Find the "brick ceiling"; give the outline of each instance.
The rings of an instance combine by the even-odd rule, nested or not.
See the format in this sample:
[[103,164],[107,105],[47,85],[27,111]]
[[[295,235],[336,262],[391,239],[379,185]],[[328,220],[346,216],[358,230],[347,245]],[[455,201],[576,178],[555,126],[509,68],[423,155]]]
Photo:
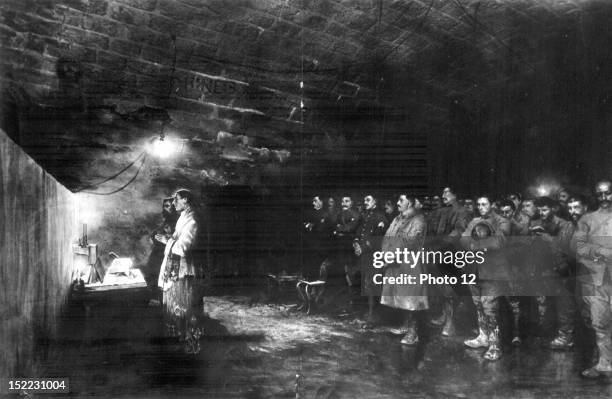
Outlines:
[[[231,0],[4,0],[0,5],[0,29],[3,89],[21,111],[21,144],[72,188],[95,179],[95,173],[72,181],[60,166],[66,159],[65,139],[79,139],[82,146],[89,146],[101,164],[110,166],[96,169],[101,176],[131,157],[129,152],[163,123],[179,136],[217,143],[221,131],[244,137],[252,158],[266,150],[295,152],[303,146],[305,133],[323,148],[332,148],[351,126],[350,119],[365,112],[375,115],[431,114],[420,118],[420,124],[443,123],[450,103],[460,103],[468,109],[479,109],[497,89],[513,86],[511,101],[520,101],[534,80],[543,79],[557,66],[561,68],[587,55],[601,61],[608,56],[593,56],[600,33],[607,30],[611,7],[603,1],[513,0]],[[279,161],[283,156],[264,157],[263,163]],[[60,114],[61,118],[49,124],[47,117]],[[191,163],[194,170],[205,170],[205,165]],[[40,132],[54,125],[55,134]],[[226,149],[212,151],[217,158]]]

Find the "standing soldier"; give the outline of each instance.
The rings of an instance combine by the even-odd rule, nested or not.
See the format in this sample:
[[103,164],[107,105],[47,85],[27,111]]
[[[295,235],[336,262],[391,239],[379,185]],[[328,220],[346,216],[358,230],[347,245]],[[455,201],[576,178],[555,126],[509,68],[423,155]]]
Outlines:
[[529,219],[525,220],[524,218],[517,220],[514,215],[518,214],[514,200],[508,199],[501,202],[500,207],[500,214],[510,222],[510,236],[507,241],[505,251],[509,264],[510,277],[508,294],[507,299],[511,309],[513,317],[512,338],[512,345],[519,346],[522,342],[520,327],[522,319],[529,307],[529,301],[524,288],[528,285],[524,282],[530,278],[525,272],[526,256],[525,258],[526,244],[523,239],[528,233]]
[[[597,346],[594,344],[596,335],[592,325],[589,306],[584,293],[590,285],[591,278],[589,270],[577,259],[576,248],[576,234],[573,235],[571,246],[572,261],[575,263],[576,277],[576,300],[586,337],[585,348],[593,344],[591,362],[592,366],[598,362],[598,353]],[[583,196],[575,195],[570,197],[567,203],[568,212],[575,230],[577,230],[578,222],[588,210],[587,200]]]
[[[458,249],[459,243],[459,239],[465,230],[469,222],[467,210],[458,203],[457,196],[451,187],[447,187],[443,190],[442,197],[445,206],[432,213],[435,217],[431,219],[428,226],[432,229],[429,234],[434,237],[429,237],[427,247],[431,249],[445,251]],[[456,297],[461,294],[462,286],[443,285],[439,293],[442,299],[442,313],[439,318],[431,320],[432,324],[439,325],[444,325],[441,332],[443,336],[451,336],[455,334],[454,317],[454,312],[456,305]],[[439,275],[444,276],[444,275],[455,276],[459,275],[458,269],[451,265],[442,264],[437,266],[437,271]],[[464,294],[469,295],[467,291]]]
[[364,196],[364,207],[365,209],[363,222],[354,241],[355,254],[359,257],[359,263],[362,279],[362,285],[363,291],[368,297],[368,307],[367,324],[373,324],[374,296],[380,295],[379,286],[373,283],[373,276],[375,272],[373,265],[373,253],[380,250],[382,242],[382,238],[388,226],[384,215],[377,207],[377,200],[371,195]]
[[336,239],[334,233],[337,223],[338,217],[340,212],[336,206],[336,202],[334,198],[330,196],[326,198],[326,205],[324,213],[325,223],[329,228],[328,251],[328,256],[329,256],[327,264],[333,268],[337,268],[339,263]]
[[[296,287],[302,303],[296,310],[306,310],[309,314],[312,307],[323,292],[325,285],[310,285],[313,281],[325,282],[327,277],[328,269],[330,263],[331,249],[331,232],[334,226],[332,225],[327,212],[323,208],[323,203],[320,196],[314,196],[312,200],[313,209],[308,212],[305,219],[304,224],[306,242],[304,254],[304,260],[305,267],[302,274],[303,279],[299,280]],[[309,286],[317,293],[312,294],[308,290]]]
[[343,266],[346,281],[349,288],[349,292],[352,296],[353,292],[354,282],[351,277],[351,271],[356,260],[354,254],[353,241],[361,222],[361,216],[353,207],[353,202],[351,196],[344,196],[341,203],[342,209],[338,216],[334,234],[336,238],[338,263]]
[[480,196],[477,202],[477,206],[480,216],[473,219],[463,234],[461,240],[463,247],[469,250],[487,250],[486,261],[482,264],[477,265],[473,271],[477,273],[477,285],[470,285],[473,301],[476,308],[479,327],[479,333],[476,338],[464,341],[465,346],[473,348],[488,348],[483,357],[488,360],[495,361],[501,357],[501,348],[499,322],[499,299],[507,289],[504,284],[509,280],[510,274],[505,252],[503,251],[507,237],[510,233],[510,224],[507,219],[493,212],[490,199],[486,196]]
[[552,303],[555,305],[558,322],[556,337],[550,343],[550,347],[554,349],[566,349],[573,346],[573,335],[576,307],[573,293],[575,284],[570,282],[573,272],[570,268],[571,263],[569,258],[570,250],[570,244],[574,231],[573,224],[553,214],[553,209],[557,202],[548,197],[540,197],[535,202],[540,218],[540,224],[531,232],[535,234],[536,239],[541,241],[544,252],[540,258],[542,268],[540,276],[544,278],[544,282],[548,285],[549,293],[556,296],[537,296],[540,319],[545,316],[546,310]]
[[320,196],[313,196],[312,203],[313,208],[307,213],[304,223],[304,227],[306,235],[306,249],[305,254],[307,258],[305,260],[306,266],[302,275],[308,279],[315,279],[319,277],[321,264],[329,257],[331,230],[333,227],[323,207],[323,203]]
[[590,274],[584,278],[582,285],[584,297],[590,310],[592,325],[596,335],[596,342],[599,352],[598,361],[596,365],[583,371],[582,376],[589,378],[596,378],[600,376],[612,374],[612,183],[607,179],[596,184],[596,194],[599,205],[599,209],[580,218],[575,237],[578,260]]
[[[397,203],[400,214],[394,219],[384,236],[382,246],[382,251],[395,253],[398,248],[401,252],[405,249],[411,251],[419,251],[423,248],[427,225],[421,212],[414,207],[415,199],[402,193]],[[404,318],[402,328],[391,331],[405,336],[400,343],[407,345],[414,345],[418,343],[417,322],[416,312],[428,309],[427,285],[422,284],[383,284],[381,298],[381,304],[402,311]],[[419,262],[413,264],[392,262],[385,265],[384,276],[390,278],[399,278],[407,275],[414,276],[418,282],[419,277],[424,271],[423,265]]]

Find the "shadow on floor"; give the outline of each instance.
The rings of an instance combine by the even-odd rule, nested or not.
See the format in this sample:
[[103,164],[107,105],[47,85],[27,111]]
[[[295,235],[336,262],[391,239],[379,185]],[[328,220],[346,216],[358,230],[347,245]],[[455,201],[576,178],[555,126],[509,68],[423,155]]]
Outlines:
[[71,397],[123,397],[296,398],[413,398],[532,398],[536,397],[565,398],[572,397],[591,398],[612,397],[612,386],[607,380],[585,381],[578,376],[586,361],[583,344],[569,352],[553,352],[542,347],[540,339],[531,338],[519,349],[506,345],[502,361],[491,363],[482,359],[482,350],[468,350],[461,343],[471,334],[470,308],[460,308],[458,337],[441,338],[438,330],[424,325],[424,340],[415,348],[400,345],[398,338],[387,333],[384,328],[364,329],[360,319],[364,308],[359,306],[345,313],[346,298],[339,294],[327,303],[326,312],[309,316],[293,311],[289,299],[279,305],[252,300],[258,294],[235,291],[231,295],[205,297],[204,310],[208,316],[204,323],[203,351],[196,356],[184,354],[179,342],[166,339],[161,334],[161,308],[148,305],[149,297],[102,298],[86,311],[83,303],[73,303],[62,325],[59,340],[45,342],[46,354],[41,356],[44,376],[70,377]]

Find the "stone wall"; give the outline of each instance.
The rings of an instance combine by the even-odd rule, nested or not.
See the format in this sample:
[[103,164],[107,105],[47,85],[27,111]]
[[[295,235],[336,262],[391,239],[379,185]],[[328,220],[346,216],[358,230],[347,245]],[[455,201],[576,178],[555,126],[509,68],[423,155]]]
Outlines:
[[[358,81],[345,81],[341,68],[367,53],[365,39],[369,38],[371,47],[381,40],[359,31],[361,23],[373,24],[374,20],[362,12],[329,0],[317,6],[285,1],[253,1],[111,0],[22,1],[10,0],[0,4],[0,50],[2,54],[2,81],[16,82],[34,99],[63,96],[72,101],[79,100],[88,105],[117,99],[173,108],[196,116],[197,122],[217,120],[224,129],[236,132],[237,124],[251,127],[255,119],[277,120],[278,130],[292,130],[292,122],[301,122],[302,116],[298,109],[341,97],[369,99],[371,95],[364,78],[352,75]],[[387,43],[395,39],[390,33]],[[352,18],[361,15],[359,23]]]

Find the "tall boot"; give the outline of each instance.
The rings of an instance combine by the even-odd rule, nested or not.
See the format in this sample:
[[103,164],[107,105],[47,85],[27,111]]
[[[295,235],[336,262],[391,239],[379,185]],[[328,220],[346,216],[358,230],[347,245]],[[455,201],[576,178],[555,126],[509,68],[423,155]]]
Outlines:
[[501,352],[500,338],[499,325],[496,320],[489,320],[489,322],[487,323],[489,335],[489,345],[488,349],[483,356],[484,359],[491,361],[496,361],[500,359],[502,353]]
[[489,345],[489,339],[488,334],[486,330],[486,325],[483,311],[481,308],[477,308],[477,313],[479,332],[478,336],[472,339],[464,341],[465,345],[471,348],[475,348],[488,347]]
[[599,358],[596,365],[583,371],[582,376],[589,378],[596,378],[602,376],[612,375],[612,339],[610,331],[596,331],[596,341],[599,352]]
[[520,345],[522,342],[520,335],[520,315],[521,317],[520,300],[515,298],[514,298],[509,301],[511,307],[513,319],[512,334],[512,344],[516,346]]
[[348,265],[344,265],[345,280],[347,284],[349,294],[351,291],[351,287],[353,286],[353,282],[350,275],[350,270]]
[[557,334],[555,338],[549,343],[550,348],[556,350],[563,350],[572,348],[574,345],[573,339],[572,332],[568,332],[562,329],[560,329]]
[[592,348],[590,362],[591,366],[593,366],[597,364],[598,363],[600,354],[599,353],[599,349],[596,344],[595,346],[594,344],[593,350]]
[[455,302],[455,298],[450,297],[445,301],[444,308],[445,306],[446,319],[441,334],[446,337],[455,336],[454,312]]
[[545,336],[550,326],[546,319],[547,313],[548,304],[549,300],[546,296],[536,296],[537,314],[537,330],[538,328],[537,335],[540,336]]
[[348,302],[349,306],[353,306],[355,304],[356,292],[356,288],[353,283],[353,279],[351,277],[350,273],[350,269],[348,265],[344,265],[345,275],[345,280],[347,283],[347,290]]
[[402,344],[412,346],[417,344],[419,340],[416,328],[417,321],[414,312],[410,311],[406,311],[406,318],[403,324],[403,329],[405,329],[406,333],[400,342]]
[[448,301],[452,299],[452,298],[447,297],[443,297],[441,298],[442,306],[442,310],[440,316],[429,320],[430,323],[436,326],[442,326],[445,322],[448,316],[446,312],[447,309],[446,304]]
[[553,349],[568,349],[574,346],[573,335],[576,316],[576,304],[574,296],[559,296],[554,298],[557,312],[558,330],[556,337],[550,342],[550,347]]

